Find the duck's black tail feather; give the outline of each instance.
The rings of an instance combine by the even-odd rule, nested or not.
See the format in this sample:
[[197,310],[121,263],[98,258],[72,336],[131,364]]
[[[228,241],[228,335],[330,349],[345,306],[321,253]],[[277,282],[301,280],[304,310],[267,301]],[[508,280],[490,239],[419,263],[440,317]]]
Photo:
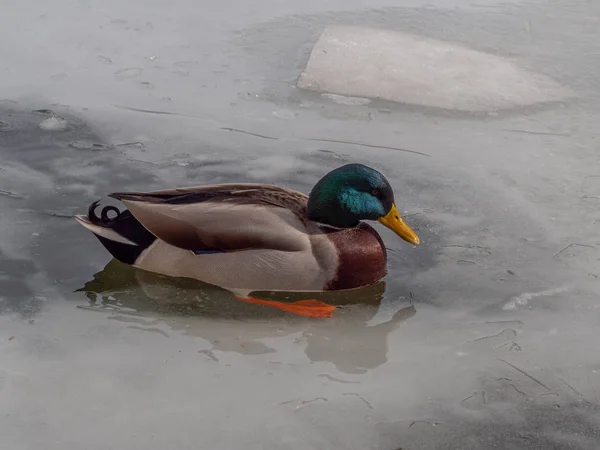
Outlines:
[[75,219],[94,234],[106,249],[118,260],[127,264],[134,264],[143,251],[147,249],[156,239],[128,210],[121,211],[114,206],[106,206],[102,208],[99,217],[96,212],[99,205],[99,200],[90,205],[87,216],[81,215],[75,216]]

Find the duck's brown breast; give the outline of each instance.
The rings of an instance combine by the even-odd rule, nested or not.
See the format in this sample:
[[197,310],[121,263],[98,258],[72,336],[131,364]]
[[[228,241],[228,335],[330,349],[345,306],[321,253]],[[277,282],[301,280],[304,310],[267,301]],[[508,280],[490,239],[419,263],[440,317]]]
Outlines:
[[351,289],[371,284],[381,279],[386,273],[387,254],[383,241],[374,228],[365,223],[361,223],[358,227],[330,232],[326,235],[332,242],[337,250],[338,262],[338,269],[336,274],[326,287],[325,290],[336,290]]

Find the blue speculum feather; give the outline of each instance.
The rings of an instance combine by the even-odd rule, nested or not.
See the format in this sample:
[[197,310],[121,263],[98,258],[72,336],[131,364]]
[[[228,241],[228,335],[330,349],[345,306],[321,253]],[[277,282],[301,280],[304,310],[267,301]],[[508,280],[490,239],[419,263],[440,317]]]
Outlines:
[[220,250],[193,250],[193,253],[196,255],[200,255],[215,254],[224,253],[224,251]]

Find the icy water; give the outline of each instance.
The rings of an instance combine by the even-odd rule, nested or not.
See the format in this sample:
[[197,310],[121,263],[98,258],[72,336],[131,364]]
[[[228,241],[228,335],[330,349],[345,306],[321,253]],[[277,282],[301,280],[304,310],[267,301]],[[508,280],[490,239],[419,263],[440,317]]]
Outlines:
[[[600,97],[597,83],[600,7],[592,2],[549,1],[497,2],[436,1],[370,2],[220,2],[92,2],[61,0],[50,5],[31,1],[2,7],[0,30],[2,69],[0,100],[0,449],[357,449],[597,449],[600,445],[600,302],[600,174],[597,137]],[[70,218],[110,192],[237,181],[270,182],[307,192],[325,172],[347,162],[363,162],[385,172],[395,189],[398,206],[423,243],[415,249],[378,225],[389,251],[388,276],[378,284],[352,293],[320,294],[314,297],[343,307],[328,320],[314,320],[239,302],[220,289],[135,271],[113,260],[91,234]],[[517,61],[522,67],[553,79],[570,94],[562,101],[476,114],[424,106],[324,95],[294,88],[324,27],[336,24],[389,29],[460,45]],[[270,298],[297,300],[303,296],[264,294]],[[509,89],[497,79],[498,90]]]

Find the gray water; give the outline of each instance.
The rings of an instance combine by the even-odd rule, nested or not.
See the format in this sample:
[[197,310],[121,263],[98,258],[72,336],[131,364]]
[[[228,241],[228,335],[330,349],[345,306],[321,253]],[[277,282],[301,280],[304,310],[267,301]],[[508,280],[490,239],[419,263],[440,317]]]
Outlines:
[[[159,1],[101,2],[60,0],[50,3],[28,1],[3,5],[0,20],[1,41],[0,132],[0,449],[387,449],[598,449],[600,440],[599,280],[600,272],[600,172],[598,161],[600,6],[594,2],[550,1],[302,1],[226,2]],[[238,181],[275,183],[307,192],[326,171],[348,162],[363,162],[383,171],[394,186],[399,207],[423,242],[415,249],[379,227],[389,251],[388,274],[381,283],[352,293],[320,294],[317,298],[343,307],[327,320],[309,319],[235,301],[231,295],[213,287],[141,273],[112,260],[92,235],[69,217],[111,192]],[[323,29],[333,24],[389,29],[460,45],[516,61],[522,67],[551,78],[571,93],[564,100],[482,114],[376,100],[358,105],[294,87]],[[411,60],[394,62],[411,71]]]

